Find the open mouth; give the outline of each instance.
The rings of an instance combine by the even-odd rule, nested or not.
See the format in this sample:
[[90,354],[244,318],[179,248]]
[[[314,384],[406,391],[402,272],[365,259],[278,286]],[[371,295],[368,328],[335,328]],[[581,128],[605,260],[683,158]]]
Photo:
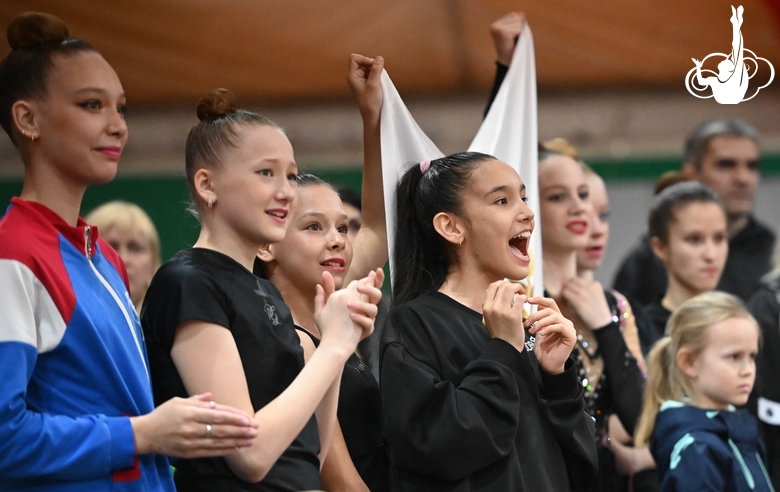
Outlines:
[[345,269],[345,260],[338,258],[332,258],[320,263],[320,265],[337,272],[343,272]]
[[602,257],[603,255],[604,250],[603,246],[594,246],[592,247],[586,248],[586,254],[591,257],[598,258]]
[[511,238],[509,241],[509,247],[513,254],[519,259],[524,262],[528,262],[530,259],[528,254],[528,250],[530,241],[531,233],[530,231],[524,231]]
[[283,209],[272,209],[265,212],[272,217],[272,218],[278,222],[284,223],[288,214],[288,211]]

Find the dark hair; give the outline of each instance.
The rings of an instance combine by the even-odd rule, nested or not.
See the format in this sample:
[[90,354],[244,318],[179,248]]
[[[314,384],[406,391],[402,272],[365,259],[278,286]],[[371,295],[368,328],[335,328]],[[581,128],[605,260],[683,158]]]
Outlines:
[[398,305],[411,300],[424,293],[436,290],[443,284],[451,266],[451,259],[447,242],[433,227],[434,216],[442,211],[462,215],[462,196],[472,174],[481,163],[495,158],[486,154],[474,152],[464,152],[432,160],[429,168],[423,175],[419,165],[414,165],[405,172],[397,187],[397,227],[394,247],[393,304]]
[[361,194],[350,187],[343,185],[336,185],[335,188],[340,197],[343,202],[348,204],[356,208],[357,210],[362,211],[362,203]]
[[220,88],[213,91],[199,100],[197,107],[197,114],[200,122],[191,129],[187,137],[185,151],[185,168],[188,185],[193,201],[197,203],[194,185],[194,174],[202,166],[214,167],[219,165],[222,152],[228,148],[236,148],[239,144],[237,129],[238,125],[264,125],[273,127],[281,130],[281,128],[269,119],[259,114],[237,108],[235,95],[227,89]]
[[313,174],[309,173],[298,173],[296,177],[296,184],[300,187],[304,187],[312,185],[318,185],[327,187],[335,190],[332,185],[328,183],[322,179]]
[[79,52],[96,50],[86,42],[69,38],[69,30],[62,20],[52,15],[35,12],[25,12],[14,18],[7,30],[7,39],[12,50],[0,63],[0,124],[16,146],[13,130],[14,126],[11,108],[17,101],[27,98],[45,98],[47,94],[46,81],[53,64],[54,55],[71,56]]
[[667,188],[675,184],[692,180],[691,177],[679,171],[667,171],[662,174],[658,179],[655,184],[654,189],[654,195],[658,195],[662,191]]
[[666,243],[668,239],[668,233],[670,225],[675,219],[676,212],[683,206],[692,203],[713,203],[724,209],[718,198],[717,194],[708,187],[696,181],[686,181],[668,186],[656,196],[649,212],[649,228],[650,236],[659,238],[662,242]]
[[738,119],[713,119],[700,124],[690,133],[685,144],[683,163],[691,163],[698,169],[701,165],[704,156],[708,149],[709,143],[712,138],[725,135],[729,136],[749,138],[758,145],[759,135],[756,129],[745,121]]

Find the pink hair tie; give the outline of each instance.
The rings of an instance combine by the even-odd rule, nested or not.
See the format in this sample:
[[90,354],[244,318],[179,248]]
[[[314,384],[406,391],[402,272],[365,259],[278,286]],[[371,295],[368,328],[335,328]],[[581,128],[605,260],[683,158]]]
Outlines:
[[426,159],[420,163],[420,170],[423,175],[430,167],[431,163],[431,159]]

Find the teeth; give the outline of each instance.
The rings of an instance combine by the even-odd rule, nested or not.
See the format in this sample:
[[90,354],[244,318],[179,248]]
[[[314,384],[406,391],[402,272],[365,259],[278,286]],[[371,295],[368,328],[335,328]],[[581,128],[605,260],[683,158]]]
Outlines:
[[283,218],[287,215],[282,212],[273,211],[269,212],[267,212],[271,215]]
[[528,239],[531,237],[531,233],[529,231],[525,231],[525,232],[520,233],[512,238],[513,239]]
[[336,262],[326,262],[322,264],[326,266],[331,266],[340,267],[341,265],[340,263]]

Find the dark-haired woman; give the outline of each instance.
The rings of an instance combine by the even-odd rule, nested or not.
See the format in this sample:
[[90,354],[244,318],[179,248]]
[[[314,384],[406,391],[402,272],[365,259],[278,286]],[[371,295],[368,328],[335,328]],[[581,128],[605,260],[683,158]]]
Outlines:
[[[581,388],[569,356],[576,339],[571,322],[562,317],[554,300],[538,297],[527,299],[522,286],[502,279],[525,279],[529,271],[528,246],[535,216],[525,203],[525,187],[513,168],[485,154],[463,153],[411,166],[398,185],[398,216],[394,258],[394,306],[386,321],[381,354],[381,388],[391,459],[401,490],[501,491],[516,490],[551,491],[586,490],[594,478],[597,465],[592,421],[585,411]],[[523,321],[523,303],[537,304],[538,310]]]
[[646,305],[644,310],[648,324],[639,328],[644,350],[648,352],[655,342],[664,336],[666,325],[673,311],[686,300],[701,293],[714,290],[718,283],[728,255],[727,219],[723,207],[716,194],[703,184],[693,181],[686,181],[667,187],[656,196],[649,212],[649,231],[653,252],[665,265],[669,285],[662,300]]
[[[382,100],[380,77],[383,67],[383,58],[373,59],[352,54],[348,78],[364,120],[365,159],[363,174],[363,190],[366,197],[362,225],[353,242],[349,237],[349,218],[339,196],[331,186],[312,175],[306,174],[298,176],[298,203],[284,239],[260,250],[256,272],[269,279],[279,290],[289,307],[296,328],[304,335],[301,339],[307,361],[320,341],[321,333],[315,321],[315,305],[311,296],[325,271],[332,275],[337,290],[383,265],[387,259],[386,231],[382,185],[379,122]],[[347,362],[342,376],[338,409],[338,417],[331,446],[321,472],[324,490],[382,492],[390,488],[390,468],[382,437],[382,416],[378,382],[358,354],[353,354]]]
[[[632,334],[621,323],[622,314],[620,303],[625,301],[612,293],[605,291],[601,284],[588,275],[578,275],[578,254],[588,247],[595,216],[588,183],[582,164],[571,157],[554,151],[542,150],[539,156],[539,181],[545,290],[554,298],[559,300],[563,314],[573,321],[577,334],[577,342],[572,354],[583,387],[588,410],[596,422],[599,457],[599,475],[591,490],[607,492],[621,489],[621,480],[614,465],[614,457],[609,446],[612,430],[610,424],[627,431],[626,440],[630,440],[641,410],[641,400],[644,383],[643,375],[637,361],[642,358],[636,331]],[[643,451],[648,466],[652,468],[652,460],[648,452]]]
[[231,92],[219,88],[200,101],[197,112],[201,121],[188,134],[185,159],[188,184],[201,220],[200,235],[194,247],[180,252],[158,270],[148,290],[141,315],[149,349],[155,398],[194,394],[208,388],[217,400],[248,412],[259,423],[258,436],[252,445],[224,458],[178,461],[175,479],[179,491],[247,490],[258,491],[292,491],[320,489],[319,467],[328,449],[334,425],[341,372],[358,342],[372,331],[382,274],[374,272],[334,293],[333,277],[326,271],[316,291],[314,317],[323,340],[304,367],[303,351],[289,309],[272,283],[251,273],[259,248],[283,240],[297,202],[297,168],[289,140],[278,126],[258,114],[235,108]]
[[128,279],[120,258],[78,214],[87,185],[111,181],[116,173],[118,160],[127,139],[124,90],[114,70],[89,43],[69,38],[68,28],[57,17],[28,12],[17,17],[7,29],[12,51],[0,64],[0,123],[22,156],[25,168],[23,189],[0,222],[0,372],[0,486],[1,490],[82,491],[120,490],[157,491],[174,489],[168,460],[159,454],[190,457],[226,455],[250,444],[257,433],[249,417],[237,410],[216,406],[207,395],[169,401],[154,410],[143,336],[127,289]]

